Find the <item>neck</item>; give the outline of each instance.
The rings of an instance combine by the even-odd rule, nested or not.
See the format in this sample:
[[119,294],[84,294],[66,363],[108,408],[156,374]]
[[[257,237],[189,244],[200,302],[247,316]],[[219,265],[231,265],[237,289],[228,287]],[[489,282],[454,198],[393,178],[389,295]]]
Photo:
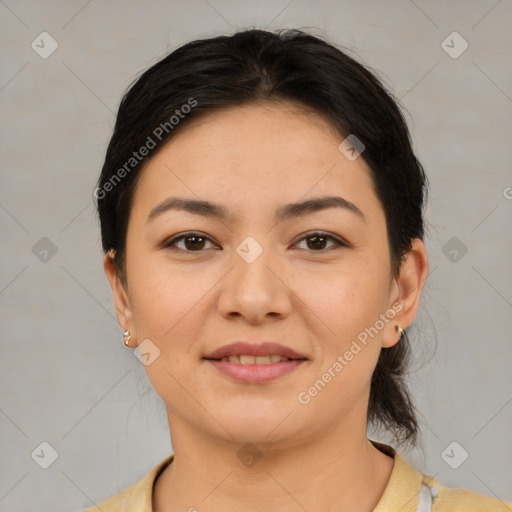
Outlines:
[[388,482],[393,466],[393,459],[373,446],[365,435],[357,435],[362,429],[339,429],[303,444],[284,448],[277,443],[273,446],[255,442],[260,457],[259,461],[248,445],[229,443],[221,440],[217,442],[174,421],[171,429],[174,451],[174,460],[164,471],[156,482],[153,497],[153,512],[171,512],[179,510],[195,510],[216,512],[276,510],[290,512],[300,510],[357,510],[361,512],[371,512],[377,504]]

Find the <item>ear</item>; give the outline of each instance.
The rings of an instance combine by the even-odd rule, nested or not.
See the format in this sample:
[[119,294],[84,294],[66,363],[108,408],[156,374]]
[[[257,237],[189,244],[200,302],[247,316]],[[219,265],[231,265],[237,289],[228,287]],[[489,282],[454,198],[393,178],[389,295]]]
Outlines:
[[411,325],[418,311],[420,302],[421,295],[428,273],[428,259],[425,246],[420,238],[414,239],[410,250],[404,258],[398,275],[393,286],[394,305],[393,309],[397,312],[395,317],[389,323],[385,333],[382,339],[382,347],[388,348],[396,344],[399,340],[400,336],[396,327],[398,324],[403,329]]
[[117,319],[122,329],[127,329],[131,331],[132,337],[134,337],[133,318],[131,306],[128,294],[124,283],[123,283],[116,270],[116,264],[114,260],[114,252],[112,249],[104,255],[104,269],[111,286],[115,307]]

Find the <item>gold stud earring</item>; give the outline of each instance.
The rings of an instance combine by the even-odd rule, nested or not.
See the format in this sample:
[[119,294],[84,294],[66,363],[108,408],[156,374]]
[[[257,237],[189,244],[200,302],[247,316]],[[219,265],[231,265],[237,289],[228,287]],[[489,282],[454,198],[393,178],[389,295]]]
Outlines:
[[129,347],[129,342],[131,338],[131,336],[129,330],[125,330],[123,333],[124,343],[126,347]]

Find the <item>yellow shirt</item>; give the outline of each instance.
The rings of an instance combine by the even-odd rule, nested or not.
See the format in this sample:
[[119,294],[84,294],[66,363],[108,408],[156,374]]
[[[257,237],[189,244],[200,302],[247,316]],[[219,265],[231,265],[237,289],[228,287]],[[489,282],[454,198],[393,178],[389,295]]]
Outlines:
[[[508,504],[498,499],[485,496],[469,490],[445,487],[431,476],[422,474],[409,464],[390,446],[372,440],[374,445],[382,451],[394,457],[394,465],[387,485],[382,496],[373,512],[413,512],[417,511],[422,482],[429,486],[430,494],[435,498],[432,502],[432,512],[512,512],[512,504]],[[98,509],[94,506],[80,512],[138,512],[152,512],[152,493],[154,483],[160,474],[172,461],[174,456],[170,455],[151,470],[143,479],[120,492],[116,495],[98,504]]]

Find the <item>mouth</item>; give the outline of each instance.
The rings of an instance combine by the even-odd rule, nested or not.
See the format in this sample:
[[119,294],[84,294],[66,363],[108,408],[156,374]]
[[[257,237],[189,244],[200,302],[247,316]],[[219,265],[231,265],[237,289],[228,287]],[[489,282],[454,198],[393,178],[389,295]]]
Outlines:
[[256,344],[243,341],[236,341],[236,342],[225,345],[215,350],[203,358],[211,360],[221,360],[227,358],[227,361],[242,364],[267,364],[279,362],[282,360],[289,360],[308,359],[305,355],[297,352],[290,348],[275,342],[261,342]]
[[247,355],[233,355],[227,356],[217,359],[212,359],[215,361],[228,362],[237,364],[248,365],[265,365],[294,360],[301,360],[306,358],[295,359],[291,359],[277,354],[272,354],[270,355],[263,355],[259,356]]
[[256,345],[243,342],[237,342],[220,348],[203,358],[224,375],[234,381],[249,383],[262,383],[277,379],[294,371],[309,359],[305,356],[294,351],[288,347],[272,342],[266,342]]

